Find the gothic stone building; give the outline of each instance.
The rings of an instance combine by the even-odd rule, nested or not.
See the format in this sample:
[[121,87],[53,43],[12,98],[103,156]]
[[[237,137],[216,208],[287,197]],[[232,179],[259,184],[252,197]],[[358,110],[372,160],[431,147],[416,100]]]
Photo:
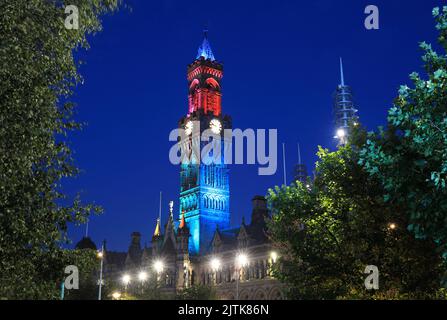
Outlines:
[[[221,85],[223,74],[223,65],[215,59],[205,32],[204,38],[196,59],[187,69],[188,93],[188,112],[177,124],[184,133],[178,144],[183,156],[180,168],[180,190],[178,219],[174,218],[172,201],[167,222],[162,230],[160,216],[157,221],[150,248],[141,246],[140,232],[133,232],[128,253],[105,252],[105,277],[121,275],[126,272],[133,275],[142,270],[152,270],[158,262],[158,278],[165,291],[173,293],[198,284],[214,286],[220,299],[283,299],[283,286],[272,277],[272,267],[278,257],[265,235],[267,211],[266,199],[261,196],[254,196],[250,225],[244,222],[238,227],[230,227],[230,194],[229,171],[223,159],[225,148],[231,147],[231,141],[225,141],[223,129],[231,129],[231,117],[222,113],[221,102],[222,98]],[[194,150],[194,142],[202,147],[201,134],[208,129],[212,130],[215,139],[220,139],[221,152],[216,154],[221,160],[206,164]]]

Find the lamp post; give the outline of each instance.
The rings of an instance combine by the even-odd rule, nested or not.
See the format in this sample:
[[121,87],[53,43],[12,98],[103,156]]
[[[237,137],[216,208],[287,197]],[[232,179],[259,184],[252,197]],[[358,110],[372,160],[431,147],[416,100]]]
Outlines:
[[142,271],[138,274],[138,277],[141,283],[141,294],[145,293],[144,292],[144,283],[146,280],[148,276],[146,272]]
[[98,296],[98,300],[101,300],[102,298],[102,291],[103,275],[103,271],[104,253],[104,241],[103,241],[101,249],[102,250],[97,253],[97,256],[100,260],[100,272],[99,287]]
[[240,270],[248,264],[248,259],[247,255],[243,253],[239,253],[236,257],[236,267],[237,271],[236,286],[236,300],[239,300],[239,284]]
[[272,263],[276,263],[277,259],[278,259],[278,255],[277,252],[273,251],[270,253],[270,256]]
[[161,276],[160,276],[163,271],[164,267],[164,263],[160,260],[156,260],[153,265],[153,267],[157,274],[157,285],[161,278]]
[[270,265],[268,271],[268,275],[269,277],[273,277],[274,266],[276,263],[278,259],[278,253],[275,251],[271,251],[270,254]]
[[124,274],[122,278],[122,281],[125,287],[125,291],[127,294],[127,287],[131,280],[131,279],[130,275],[126,274]]
[[221,261],[217,258],[213,258],[210,262],[211,268],[213,272],[214,281],[217,286],[217,272],[220,268],[221,266]]

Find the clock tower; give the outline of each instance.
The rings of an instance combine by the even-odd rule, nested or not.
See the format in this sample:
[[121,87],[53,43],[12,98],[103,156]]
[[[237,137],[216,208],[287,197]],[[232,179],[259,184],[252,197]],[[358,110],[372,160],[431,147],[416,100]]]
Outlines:
[[[187,70],[188,90],[188,113],[179,122],[179,128],[184,129],[186,137],[181,143],[180,150],[189,150],[181,165],[180,180],[180,215],[184,215],[184,220],[190,231],[189,252],[193,255],[207,252],[216,228],[223,229],[228,228],[230,223],[229,202],[229,180],[228,167],[224,163],[223,150],[231,145],[231,141],[225,141],[223,130],[231,128],[231,117],[222,115],[221,104],[222,93],[221,88],[221,82],[223,75],[223,65],[215,60],[205,31],[203,43],[200,47],[195,61],[189,65]],[[211,129],[212,133],[220,140],[220,151],[213,155],[221,160],[210,163],[204,163],[199,154],[206,142],[201,141],[200,136],[206,129]],[[198,153],[191,152],[195,144],[200,147]]]

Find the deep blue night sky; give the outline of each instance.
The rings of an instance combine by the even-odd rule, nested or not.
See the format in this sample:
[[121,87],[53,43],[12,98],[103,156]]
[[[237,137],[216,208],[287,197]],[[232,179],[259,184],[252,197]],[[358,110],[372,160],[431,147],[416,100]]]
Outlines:
[[[78,106],[77,119],[89,123],[85,129],[69,136],[77,164],[84,171],[81,176],[64,184],[68,192],[82,191],[83,199],[102,205],[106,213],[91,220],[88,233],[97,244],[105,237],[109,249],[126,250],[129,244],[131,231],[141,231],[143,242],[150,242],[158,212],[159,192],[163,191],[163,224],[167,217],[169,199],[174,201],[177,214],[179,186],[179,167],[170,164],[168,156],[172,143],[168,141],[168,134],[187,111],[186,65],[193,62],[202,39],[202,28],[208,24],[209,37],[216,59],[224,63],[223,96],[223,113],[233,116],[233,128],[277,128],[279,133],[278,170],[274,176],[257,176],[257,166],[231,166],[230,180],[232,224],[239,224],[243,215],[249,221],[252,197],[256,194],[265,195],[268,188],[282,183],[281,143],[286,142],[287,173],[290,179],[297,158],[296,143],[300,141],[303,160],[312,172],[318,145],[334,149],[332,117],[332,95],[339,81],[338,57],[343,56],[346,83],[352,86],[361,122],[371,130],[385,123],[386,115],[400,84],[410,84],[408,73],[422,70],[418,42],[424,41],[435,43],[437,35],[431,13],[433,7],[446,3],[442,1],[421,0],[417,1],[356,1],[327,0],[305,1],[213,1],[133,0],[128,2],[132,8],[104,18],[104,31],[91,38],[91,50],[77,54],[87,63],[79,69],[86,82],[77,88],[74,99]],[[364,27],[364,8],[369,4],[378,5],[380,12],[380,30],[367,31]],[[72,227],[69,234],[75,243],[82,237],[86,226]]]

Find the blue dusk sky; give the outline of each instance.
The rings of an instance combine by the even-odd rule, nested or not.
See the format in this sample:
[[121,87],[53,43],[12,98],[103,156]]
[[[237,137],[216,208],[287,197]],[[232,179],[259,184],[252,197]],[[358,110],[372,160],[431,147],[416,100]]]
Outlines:
[[[138,231],[142,233],[142,244],[150,242],[158,214],[159,192],[163,191],[163,225],[168,215],[168,200],[175,202],[175,217],[178,218],[179,167],[171,164],[168,155],[172,145],[167,136],[187,110],[187,91],[186,68],[195,58],[203,37],[203,27],[208,24],[210,42],[216,59],[224,63],[223,94],[223,113],[233,116],[233,128],[278,129],[278,170],[273,176],[258,176],[258,165],[230,165],[231,219],[233,225],[240,224],[243,215],[250,222],[251,200],[254,195],[266,195],[267,189],[283,183],[281,142],[286,144],[286,160],[289,183],[297,160],[297,141],[301,144],[302,159],[311,173],[315,165],[317,146],[335,149],[332,98],[339,80],[339,57],[343,57],[346,83],[352,87],[361,122],[370,130],[385,124],[387,112],[401,84],[411,84],[407,77],[412,71],[422,71],[421,51],[417,44],[423,40],[435,44],[437,34],[431,12],[433,7],[443,5],[443,1],[360,0],[270,1],[216,1],[132,0],[127,2],[133,10],[124,9],[114,15],[104,17],[104,30],[91,38],[91,49],[76,54],[86,63],[79,68],[85,82],[79,85],[73,98],[78,105],[76,118],[88,124],[83,131],[73,133],[69,136],[77,164],[84,172],[77,178],[64,182],[64,189],[71,194],[80,191],[84,200],[104,206],[105,214],[91,219],[88,235],[98,244],[106,238],[109,250],[127,250],[131,232]],[[364,8],[371,3],[380,9],[380,30],[366,30],[364,26]],[[75,244],[84,234],[86,226],[70,226],[69,235]]]

